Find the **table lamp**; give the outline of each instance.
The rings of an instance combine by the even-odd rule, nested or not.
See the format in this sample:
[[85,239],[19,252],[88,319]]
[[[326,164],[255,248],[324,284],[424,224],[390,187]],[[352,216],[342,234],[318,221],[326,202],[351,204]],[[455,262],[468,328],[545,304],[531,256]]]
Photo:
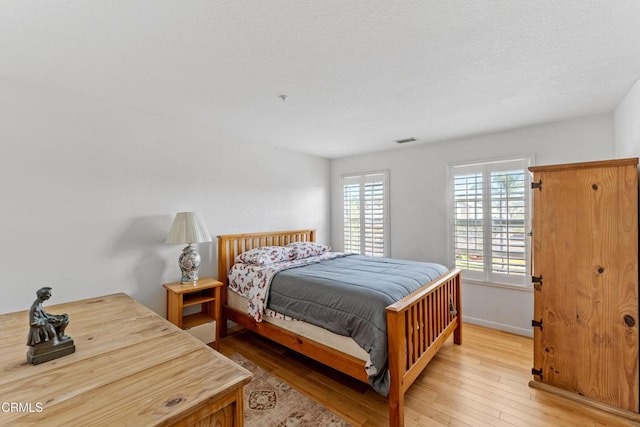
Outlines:
[[208,242],[213,241],[204,223],[200,218],[197,212],[179,212],[176,215],[166,240],[166,244],[187,244],[179,258],[179,263],[182,275],[181,279],[181,283],[191,283],[196,284],[198,280],[198,274],[201,258],[195,243]]

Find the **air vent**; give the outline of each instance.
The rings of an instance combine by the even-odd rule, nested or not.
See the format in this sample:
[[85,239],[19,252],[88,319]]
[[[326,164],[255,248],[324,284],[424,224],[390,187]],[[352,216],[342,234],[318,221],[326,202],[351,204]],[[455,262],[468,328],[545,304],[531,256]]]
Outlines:
[[395,142],[399,144],[402,144],[411,142],[415,142],[416,140],[416,139],[412,137],[413,138],[408,138],[396,140]]

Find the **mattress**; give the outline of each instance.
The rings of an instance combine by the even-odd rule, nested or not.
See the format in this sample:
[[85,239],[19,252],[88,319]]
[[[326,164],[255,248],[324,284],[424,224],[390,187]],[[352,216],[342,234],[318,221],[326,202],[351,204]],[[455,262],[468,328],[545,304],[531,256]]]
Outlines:
[[[334,349],[363,361],[363,367],[369,362],[369,354],[357,344],[352,338],[332,333],[326,329],[301,321],[292,321],[280,319],[268,316],[264,316],[263,321],[274,325]],[[247,313],[248,299],[228,289],[227,294],[227,305],[241,312]]]

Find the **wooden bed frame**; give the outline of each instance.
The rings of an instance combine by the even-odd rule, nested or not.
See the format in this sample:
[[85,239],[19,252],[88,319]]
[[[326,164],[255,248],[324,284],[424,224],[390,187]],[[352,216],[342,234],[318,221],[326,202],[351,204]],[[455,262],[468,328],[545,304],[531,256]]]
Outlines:
[[[453,334],[455,344],[461,344],[462,339],[461,290],[460,270],[454,269],[386,308],[388,333],[388,363],[391,382],[388,397],[390,426],[404,426],[404,394],[449,336]],[[281,246],[298,241],[315,242],[316,232],[311,229],[277,232],[266,232],[218,236],[218,279],[225,284],[222,294],[223,318],[221,333],[225,337],[227,319],[285,346],[364,382],[369,383],[362,361],[354,357],[266,322],[257,322],[245,312],[238,311],[226,305],[226,287],[228,283],[228,274],[236,256],[245,251],[262,246]]]

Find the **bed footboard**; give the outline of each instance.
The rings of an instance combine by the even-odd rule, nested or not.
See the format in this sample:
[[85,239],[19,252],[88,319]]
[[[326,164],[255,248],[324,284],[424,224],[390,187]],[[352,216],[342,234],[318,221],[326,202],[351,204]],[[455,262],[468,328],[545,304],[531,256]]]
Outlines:
[[404,426],[404,394],[449,336],[454,334],[454,344],[461,344],[461,281],[460,270],[454,269],[434,282],[429,287],[416,291],[394,304],[386,307],[387,317],[390,377],[391,381],[389,395],[389,413],[391,426]]

